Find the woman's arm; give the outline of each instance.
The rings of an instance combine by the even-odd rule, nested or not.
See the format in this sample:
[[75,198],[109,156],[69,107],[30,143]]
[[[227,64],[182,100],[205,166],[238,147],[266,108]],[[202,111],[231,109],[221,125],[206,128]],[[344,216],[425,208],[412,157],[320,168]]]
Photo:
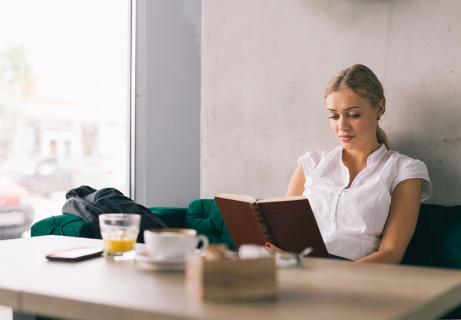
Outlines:
[[289,183],[289,185],[286,194],[288,196],[302,195],[304,191],[305,178],[304,173],[302,166],[298,164],[298,165],[295,170]]
[[384,231],[382,240],[378,251],[373,253],[358,260],[355,262],[378,262],[399,264],[404,256],[407,247],[413,235],[419,215],[422,183],[421,179],[415,179],[403,180],[397,185],[392,194],[391,204],[389,216]]

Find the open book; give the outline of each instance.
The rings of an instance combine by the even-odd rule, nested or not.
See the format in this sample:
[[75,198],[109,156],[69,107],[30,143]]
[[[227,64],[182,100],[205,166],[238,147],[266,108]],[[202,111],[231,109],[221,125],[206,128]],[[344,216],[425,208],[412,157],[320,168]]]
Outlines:
[[282,197],[259,200],[248,196],[232,194],[222,194],[215,197],[216,202],[226,224],[233,239],[237,246],[244,244],[255,244],[264,245],[267,241],[286,251],[298,253],[307,247],[311,247],[314,249],[311,256],[322,257],[329,256],[308,200],[304,196]]

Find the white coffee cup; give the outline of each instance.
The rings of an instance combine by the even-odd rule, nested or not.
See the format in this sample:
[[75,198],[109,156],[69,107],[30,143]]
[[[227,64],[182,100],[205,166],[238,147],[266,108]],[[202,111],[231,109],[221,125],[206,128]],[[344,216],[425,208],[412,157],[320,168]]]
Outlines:
[[205,252],[209,244],[207,237],[203,235],[197,235],[197,230],[185,228],[165,228],[161,229],[149,229],[144,231],[145,246],[150,255],[151,259],[154,261],[166,261],[183,262],[187,254],[192,253],[196,250],[198,244],[202,241],[202,245],[200,249],[201,253]]

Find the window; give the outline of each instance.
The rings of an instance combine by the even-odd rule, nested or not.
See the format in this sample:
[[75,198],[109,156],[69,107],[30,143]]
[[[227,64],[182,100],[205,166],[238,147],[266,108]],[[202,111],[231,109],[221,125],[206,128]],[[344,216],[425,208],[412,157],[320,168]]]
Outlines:
[[130,74],[131,0],[18,0],[12,1],[0,0],[0,238],[18,237],[31,223],[47,216],[59,214],[64,203],[66,191],[80,185],[87,185],[97,188],[112,186],[129,196],[130,122]]

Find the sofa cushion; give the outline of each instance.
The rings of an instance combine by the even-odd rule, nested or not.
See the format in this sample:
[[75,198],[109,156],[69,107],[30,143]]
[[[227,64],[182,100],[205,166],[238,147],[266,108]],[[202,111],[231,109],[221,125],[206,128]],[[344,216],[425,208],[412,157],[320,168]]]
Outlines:
[[215,201],[212,199],[198,199],[191,202],[189,205],[185,220],[185,227],[196,229],[198,233],[206,235],[211,243],[225,243],[231,250],[235,250],[235,244],[229,232]]
[[183,228],[185,225],[185,217],[187,212],[187,208],[161,207],[153,207],[148,209],[162,220],[168,227],[173,228]]
[[415,232],[402,261],[402,264],[406,264],[427,266],[451,268],[461,268],[461,206],[446,206],[427,204],[422,204],[419,218]]

